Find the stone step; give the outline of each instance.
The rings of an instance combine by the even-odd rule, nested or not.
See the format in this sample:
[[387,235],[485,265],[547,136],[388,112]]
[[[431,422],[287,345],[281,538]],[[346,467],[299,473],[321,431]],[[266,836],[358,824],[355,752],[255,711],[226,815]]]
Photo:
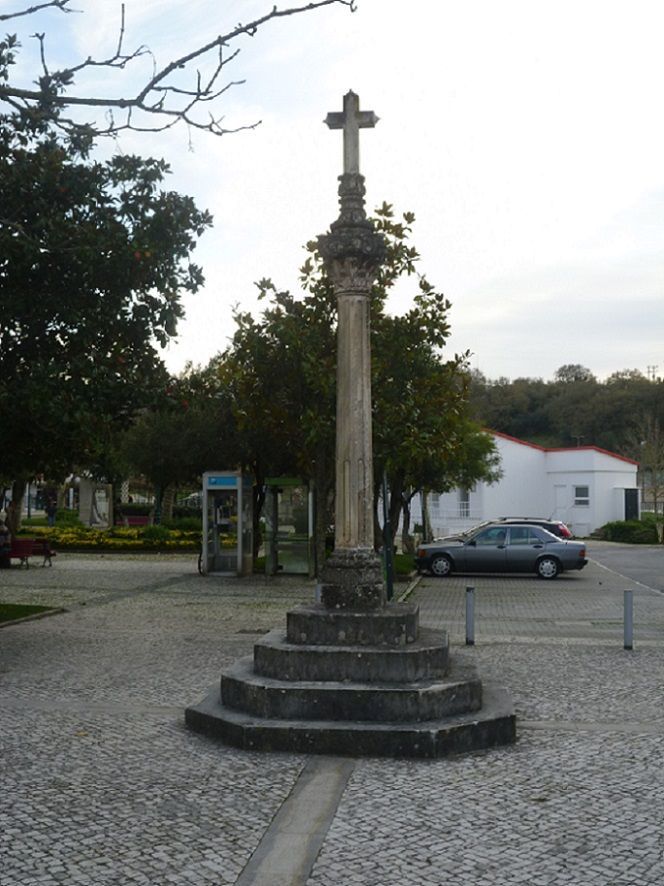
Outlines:
[[368,612],[343,609],[329,609],[321,604],[312,604],[298,607],[287,612],[287,638],[290,643],[306,645],[355,646],[404,646],[417,640],[419,624],[419,607],[413,604],[396,603]]
[[485,684],[482,711],[421,723],[381,723],[298,720],[269,720],[258,718],[230,709],[222,704],[218,687],[213,689],[201,703],[185,710],[185,720],[190,729],[222,740],[226,743],[245,750],[276,751],[354,756],[435,758],[508,744],[516,741],[516,721],[509,695],[504,689]]
[[386,683],[400,683],[444,677],[448,666],[449,651],[447,634],[443,631],[420,628],[418,639],[404,646],[391,647],[347,646],[318,646],[289,643],[282,629],[272,630],[254,645],[254,669],[257,674],[284,680],[381,682]]
[[381,722],[420,722],[479,710],[482,702],[482,686],[473,666],[452,664],[446,677],[442,680],[395,684],[328,681],[288,681],[256,674],[253,669],[253,658],[248,656],[235,662],[221,677],[221,697],[225,706],[249,715],[269,719],[291,719]]

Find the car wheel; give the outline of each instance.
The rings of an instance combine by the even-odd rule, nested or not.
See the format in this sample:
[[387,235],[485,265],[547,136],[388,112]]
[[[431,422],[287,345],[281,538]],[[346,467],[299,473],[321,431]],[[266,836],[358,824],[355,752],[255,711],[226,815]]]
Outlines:
[[452,570],[452,563],[449,557],[445,555],[440,555],[433,558],[431,562],[431,572],[438,577],[444,577],[450,574]]
[[542,557],[537,564],[537,572],[540,578],[551,580],[555,578],[561,570],[558,561],[552,557]]

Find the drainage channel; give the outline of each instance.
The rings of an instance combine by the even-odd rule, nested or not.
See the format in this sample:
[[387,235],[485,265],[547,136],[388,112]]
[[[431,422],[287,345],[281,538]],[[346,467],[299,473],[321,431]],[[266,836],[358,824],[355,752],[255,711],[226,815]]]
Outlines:
[[234,886],[305,886],[335,814],[341,798],[355,765],[355,760],[335,757],[312,757],[306,764],[288,797],[282,805]]

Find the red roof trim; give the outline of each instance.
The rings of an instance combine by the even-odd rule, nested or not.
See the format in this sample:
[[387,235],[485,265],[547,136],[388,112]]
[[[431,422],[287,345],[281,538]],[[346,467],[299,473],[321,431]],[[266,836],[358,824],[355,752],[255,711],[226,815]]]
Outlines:
[[550,452],[572,452],[580,450],[591,451],[597,452],[627,463],[638,466],[639,462],[599,447],[590,445],[575,447],[561,447],[547,448],[488,428],[487,432],[497,437],[529,447],[545,453]]

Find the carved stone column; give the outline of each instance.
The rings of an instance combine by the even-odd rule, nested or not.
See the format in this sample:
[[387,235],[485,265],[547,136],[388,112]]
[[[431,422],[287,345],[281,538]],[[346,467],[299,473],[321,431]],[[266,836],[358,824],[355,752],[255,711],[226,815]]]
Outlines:
[[318,238],[319,250],[336,291],[338,308],[337,365],[335,548],[322,573],[322,602],[329,608],[371,609],[383,607],[385,602],[381,562],[374,549],[370,326],[370,294],[376,271],[385,257],[385,240],[375,232],[364,211],[364,178],[358,173],[346,173],[339,177],[340,217],[331,226],[330,233]]

